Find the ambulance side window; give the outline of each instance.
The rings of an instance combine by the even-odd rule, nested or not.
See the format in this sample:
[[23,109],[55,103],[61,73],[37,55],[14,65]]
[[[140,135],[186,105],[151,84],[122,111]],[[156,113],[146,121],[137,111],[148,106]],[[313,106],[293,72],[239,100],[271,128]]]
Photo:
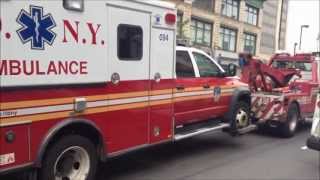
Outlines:
[[118,41],[118,47],[117,45],[118,51],[118,57],[120,60],[129,61],[137,61],[142,59],[143,53],[143,31],[141,27],[139,26],[124,24],[120,24],[118,27],[117,31]]
[[176,54],[176,74],[178,78],[181,77],[195,77],[194,69],[193,65],[191,61],[191,59],[187,51],[177,51]]

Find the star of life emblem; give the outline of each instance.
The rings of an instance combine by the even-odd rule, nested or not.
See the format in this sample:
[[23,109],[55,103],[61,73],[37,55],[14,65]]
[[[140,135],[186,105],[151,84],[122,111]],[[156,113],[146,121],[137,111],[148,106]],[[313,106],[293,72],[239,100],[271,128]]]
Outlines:
[[45,43],[52,45],[56,37],[56,33],[51,30],[55,27],[56,27],[56,24],[51,14],[50,13],[45,15],[43,13],[43,8],[38,6],[32,6],[31,4],[30,9],[30,13],[26,12],[23,8],[20,12],[16,20],[22,27],[21,28],[17,30],[19,37],[24,44],[28,42],[31,42],[31,49],[42,50],[46,49],[45,48]]

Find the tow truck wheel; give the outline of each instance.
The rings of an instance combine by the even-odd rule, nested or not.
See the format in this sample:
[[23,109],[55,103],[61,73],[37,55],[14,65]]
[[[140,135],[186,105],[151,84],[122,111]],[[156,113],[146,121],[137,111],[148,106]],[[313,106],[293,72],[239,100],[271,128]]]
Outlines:
[[298,105],[292,104],[289,107],[288,112],[287,121],[279,127],[283,129],[281,131],[283,136],[288,138],[294,136],[295,133],[298,125],[299,115],[299,110],[297,106]]
[[93,180],[95,174],[97,163],[97,154],[94,146],[91,141],[84,137],[77,135],[69,135],[62,138],[55,143],[51,146],[49,148],[43,161],[42,167],[40,170],[40,180]]
[[239,101],[236,105],[235,110],[232,117],[231,127],[232,129],[232,133],[237,133],[237,130],[247,127],[250,125],[250,108],[249,104],[243,101]]

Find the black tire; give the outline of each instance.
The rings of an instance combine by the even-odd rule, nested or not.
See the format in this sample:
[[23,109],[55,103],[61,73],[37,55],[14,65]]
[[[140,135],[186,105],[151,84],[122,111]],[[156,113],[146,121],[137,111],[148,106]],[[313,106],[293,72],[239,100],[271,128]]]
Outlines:
[[307,139],[307,147],[314,150],[320,151],[320,139],[319,137],[311,136]]
[[[238,130],[245,127],[249,126],[251,124],[250,111],[250,106],[247,102],[243,101],[240,101],[235,104],[234,110],[231,117],[230,123],[231,131],[231,135],[235,135],[238,134]],[[244,113],[247,118],[246,122],[244,123],[239,124],[239,120],[238,115],[241,111]]]
[[269,127],[266,123],[260,123],[262,124],[257,124],[257,132],[259,132],[263,133],[268,132],[266,131],[270,128]]
[[281,134],[283,137],[288,138],[293,137],[297,129],[298,124],[299,120],[299,109],[297,105],[295,104],[290,104],[288,111],[288,113],[287,120],[283,123],[281,124],[279,128],[280,128]]
[[[81,163],[75,161],[77,160],[73,160],[72,153],[77,154],[77,149],[73,150],[72,148],[79,148],[79,152],[84,153],[86,158],[79,158],[82,159],[90,159],[83,164],[89,165],[89,170],[85,169],[88,171],[86,178],[84,180],[94,180],[95,173],[97,168],[97,161],[98,163],[97,153],[96,149],[94,145],[90,140],[85,137],[78,135],[68,135],[63,137],[49,147],[42,162],[42,167],[39,171],[39,180],[55,180],[55,174],[54,169],[61,169],[62,172],[61,175],[67,171],[67,166],[73,170],[77,171],[78,174],[85,171],[81,171],[85,165],[81,166]],[[62,178],[62,180],[82,180],[81,178]],[[63,168],[60,164],[64,164]],[[56,171],[61,173],[58,170]]]

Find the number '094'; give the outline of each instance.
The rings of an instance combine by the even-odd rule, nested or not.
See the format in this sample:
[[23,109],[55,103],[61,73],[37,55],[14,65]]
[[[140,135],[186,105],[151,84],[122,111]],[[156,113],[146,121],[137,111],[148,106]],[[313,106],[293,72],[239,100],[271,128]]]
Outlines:
[[159,40],[162,41],[168,41],[169,39],[168,34],[160,34],[159,36]]

